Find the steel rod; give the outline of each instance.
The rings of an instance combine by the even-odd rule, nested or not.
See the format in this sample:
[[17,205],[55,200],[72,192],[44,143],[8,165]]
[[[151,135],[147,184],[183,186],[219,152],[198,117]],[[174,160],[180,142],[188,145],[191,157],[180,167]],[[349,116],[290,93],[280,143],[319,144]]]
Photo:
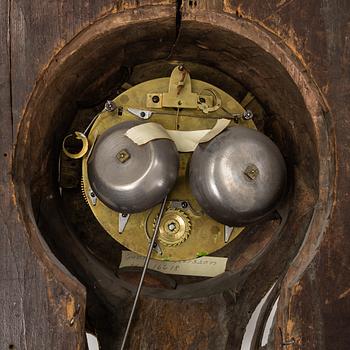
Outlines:
[[144,279],[148,266],[149,262],[156,239],[158,233],[161,220],[165,207],[167,199],[167,197],[165,197],[162,203],[159,214],[157,220],[153,235],[149,245],[148,251],[143,268],[141,276],[133,304],[131,312],[123,339],[122,345],[121,346],[121,350],[124,350],[126,342],[130,328],[132,322],[136,307],[142,287]]

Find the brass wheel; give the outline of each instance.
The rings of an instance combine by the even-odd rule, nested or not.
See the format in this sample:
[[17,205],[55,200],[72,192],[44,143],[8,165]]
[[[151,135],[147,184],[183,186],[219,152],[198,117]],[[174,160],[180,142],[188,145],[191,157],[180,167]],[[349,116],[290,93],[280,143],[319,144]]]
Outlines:
[[[158,240],[162,244],[168,246],[176,246],[182,243],[187,239],[190,234],[191,228],[191,222],[188,216],[182,211],[178,209],[173,208],[169,208],[164,214],[160,223]],[[153,225],[155,227],[156,218]]]

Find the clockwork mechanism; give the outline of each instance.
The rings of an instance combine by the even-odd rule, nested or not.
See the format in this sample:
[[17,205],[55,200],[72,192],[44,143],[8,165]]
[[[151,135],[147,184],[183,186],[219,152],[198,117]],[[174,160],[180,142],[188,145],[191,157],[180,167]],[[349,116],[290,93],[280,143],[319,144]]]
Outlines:
[[[245,109],[232,97],[217,87],[203,81],[192,79],[184,66],[174,67],[171,77],[147,81],[132,87],[106,103],[105,108],[93,119],[84,132],[75,134],[83,143],[83,150],[72,153],[64,140],[63,150],[67,157],[82,159],[82,186],[83,194],[96,219],[113,238],[130,250],[145,256],[154,233],[158,233],[152,255],[155,259],[175,261],[193,259],[200,255],[213,253],[228,244],[244,230],[244,226],[263,219],[275,208],[284,191],[286,172],[283,159],[276,146],[264,135],[257,131],[250,111]],[[159,218],[162,200],[164,204]]]

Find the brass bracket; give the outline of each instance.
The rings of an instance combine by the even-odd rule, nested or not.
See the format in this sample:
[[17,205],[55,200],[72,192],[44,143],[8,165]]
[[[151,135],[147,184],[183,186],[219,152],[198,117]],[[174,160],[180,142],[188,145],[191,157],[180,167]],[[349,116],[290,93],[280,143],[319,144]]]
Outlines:
[[147,94],[146,106],[149,108],[176,108],[199,109],[206,113],[208,113],[218,109],[221,105],[221,100],[215,92],[211,91],[209,95],[203,95],[192,92],[192,85],[190,75],[184,66],[178,66],[174,68],[170,77],[168,92],[160,93],[151,93]]

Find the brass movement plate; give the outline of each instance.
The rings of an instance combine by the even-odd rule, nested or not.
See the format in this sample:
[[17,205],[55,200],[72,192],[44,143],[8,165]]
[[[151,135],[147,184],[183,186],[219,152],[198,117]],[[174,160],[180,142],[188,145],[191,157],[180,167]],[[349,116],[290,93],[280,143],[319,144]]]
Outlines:
[[[157,94],[161,95],[169,91],[169,78],[160,78],[142,83],[130,88],[116,97],[113,101],[116,106],[124,108],[121,115],[119,108],[113,111],[103,110],[96,119],[88,134],[89,150],[82,160],[82,187],[92,212],[104,229],[117,241],[130,250],[144,256],[146,255],[149,243],[148,239],[152,236],[154,222],[159,211],[159,205],[146,212],[131,214],[123,232],[119,234],[119,213],[112,210],[102,203],[98,198],[94,200],[87,194],[91,193],[87,170],[87,161],[96,140],[102,133],[111,127],[125,121],[141,119],[126,110],[130,108],[152,110],[153,114],[149,120],[160,124],[167,129],[180,130],[191,130],[210,129],[215,125],[216,119],[228,117],[228,113],[233,114],[244,113],[244,109],[234,98],[215,86],[199,80],[191,80],[192,86],[192,93],[202,96],[208,96],[208,101],[213,101],[213,95],[208,91],[213,90],[220,96],[222,107],[215,112],[206,114],[198,109],[154,108],[146,107],[150,94]],[[180,153],[180,164],[177,182],[168,197],[167,209],[161,222],[159,245],[163,254],[153,252],[152,259],[176,261],[191,259],[215,252],[233,240],[242,232],[244,228],[234,228],[229,241],[225,244],[224,237],[224,226],[205,215],[190,191],[187,174],[191,153]],[[253,121],[241,118],[237,121],[232,120],[230,126],[240,125],[251,128],[255,128]],[[175,224],[173,241],[170,236],[169,224]],[[187,203],[185,208],[180,207],[175,210],[176,204],[183,202]],[[179,219],[175,223],[170,220]]]

